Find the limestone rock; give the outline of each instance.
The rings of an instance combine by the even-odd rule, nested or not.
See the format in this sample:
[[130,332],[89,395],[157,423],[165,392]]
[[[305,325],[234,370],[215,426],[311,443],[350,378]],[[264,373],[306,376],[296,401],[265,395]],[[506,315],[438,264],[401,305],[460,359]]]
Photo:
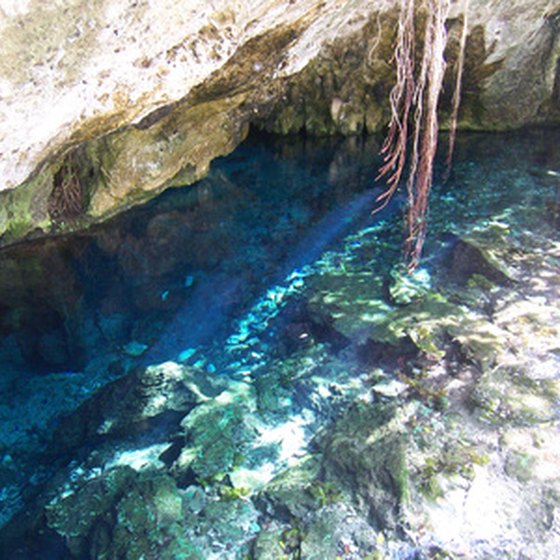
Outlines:
[[317,502],[311,491],[312,485],[319,475],[320,463],[316,458],[310,456],[280,474],[267,484],[259,496],[259,502],[264,510],[270,513],[274,513],[277,517],[292,517],[302,519],[311,511],[317,508]]
[[52,452],[60,452],[77,447],[89,440],[110,437],[118,437],[132,433],[149,433],[152,428],[157,428],[158,419],[162,419],[170,425],[178,425],[181,419],[199,403],[209,399],[221,391],[219,382],[213,383],[201,371],[171,362],[167,362],[159,365],[142,368],[107,385],[62,422],[53,437]]
[[253,539],[260,529],[258,522],[258,512],[251,501],[241,499],[227,500],[210,501],[206,507],[196,516],[187,516],[187,523],[191,525],[197,537],[193,538],[207,554],[211,549],[215,553],[214,557],[224,559],[245,557],[249,542]]
[[398,305],[406,305],[427,295],[431,288],[431,280],[428,271],[424,269],[417,270],[411,273],[407,273],[403,268],[399,267],[391,271],[392,282],[388,288],[391,301]]
[[[305,131],[316,134],[349,133],[381,130],[389,116],[388,94],[394,79],[391,59],[398,5],[396,0],[358,1],[350,4],[334,0],[221,2],[219,9],[201,0],[157,3],[71,0],[63,3],[4,2],[0,14],[0,116],[0,244],[6,244],[28,236],[36,236],[79,229],[156,195],[167,187],[192,183],[206,174],[210,161],[233,150],[246,134],[250,123],[281,132]],[[559,122],[558,73],[558,7],[553,0],[501,0],[490,5],[484,0],[471,0],[461,126],[468,128],[509,128],[537,122]],[[458,1],[450,10],[447,83],[453,78],[463,5]],[[449,98],[442,99],[443,117],[449,110]]]
[[520,364],[515,367],[499,367],[484,375],[479,382],[472,395],[472,403],[483,421],[499,425],[522,425],[552,422],[557,418],[557,405],[560,394],[560,382],[556,380],[545,379],[535,380]]
[[475,275],[482,276],[490,282],[500,285],[509,285],[513,280],[504,265],[494,258],[489,251],[473,242],[466,240],[457,240],[450,257],[449,270],[450,276],[456,281],[464,284]]
[[320,444],[323,451],[323,459],[322,468],[327,480],[335,481],[342,488],[350,492],[359,511],[368,516],[369,520],[379,529],[395,530],[401,508],[408,498],[408,473],[405,454],[404,431],[400,420],[395,414],[395,408],[379,405],[370,405],[358,402],[337,423]]
[[309,560],[321,560],[327,558],[335,558],[353,554],[369,555],[376,550],[377,538],[377,533],[371,526],[350,507],[345,504],[331,504],[316,513],[306,526],[301,545],[301,556]]
[[[126,467],[113,470],[104,476],[88,482],[74,492],[67,496],[59,496],[46,507],[46,520],[47,526],[54,530],[66,539],[68,547],[73,554],[78,555],[84,551],[85,540],[96,524],[103,523],[104,518],[111,512],[115,504],[125,493],[125,489],[134,477],[132,469]],[[90,501],[92,496],[95,496],[95,504],[90,504],[84,507]]]
[[285,531],[283,528],[274,526],[260,531],[252,547],[252,557],[256,560],[277,560],[280,558],[291,558],[287,556],[285,546],[286,544],[283,539]]
[[232,383],[229,389],[216,398],[208,401],[195,408],[182,420],[181,425],[186,434],[185,445],[171,468],[175,478],[188,477],[191,471],[202,483],[208,483],[224,477],[232,468],[244,451],[244,446],[256,438],[257,433],[255,424],[258,420],[250,413],[255,411],[255,397],[253,388],[249,384],[241,383],[236,386]]
[[90,557],[111,559],[116,558],[134,559],[139,558],[151,558],[172,559],[184,557],[189,558],[202,558],[187,537],[182,514],[182,498],[173,480],[164,474],[136,473],[128,468],[117,468],[91,481],[87,481],[68,496],[59,497],[46,507],[46,522],[48,527],[64,537],[72,558]]

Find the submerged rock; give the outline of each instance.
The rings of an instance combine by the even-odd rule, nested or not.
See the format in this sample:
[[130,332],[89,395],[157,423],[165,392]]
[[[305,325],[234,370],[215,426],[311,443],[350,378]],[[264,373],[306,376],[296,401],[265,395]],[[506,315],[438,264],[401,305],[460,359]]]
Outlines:
[[449,273],[452,279],[460,283],[465,284],[475,275],[482,276],[492,283],[500,285],[510,285],[513,279],[503,264],[493,257],[489,251],[468,240],[461,239],[456,242],[450,256],[449,269]]
[[399,267],[391,271],[392,281],[388,289],[390,297],[392,302],[398,305],[407,305],[428,295],[431,289],[431,279],[427,269],[421,269],[410,273],[403,269],[403,267]]
[[401,509],[409,498],[408,475],[406,460],[406,430],[394,407],[382,405],[369,405],[357,402],[324,436],[320,442],[320,446],[323,452],[322,468],[325,478],[350,493],[353,502],[359,511],[366,515],[378,530],[396,530]]
[[[103,540],[102,533],[110,531],[111,522],[115,506],[125,495],[135,477],[134,471],[129,468],[119,468],[111,471],[104,476],[88,482],[80,488],[66,496],[62,495],[54,500],[45,508],[47,526],[54,530],[65,539],[69,550],[74,557],[80,557],[86,554],[89,547],[88,536],[97,532]],[[95,529],[96,525],[101,527],[108,522],[106,530]],[[91,546],[96,547],[97,543]]]
[[348,558],[361,557],[372,555],[378,548],[378,532],[370,525],[348,505],[343,503],[333,503],[326,506],[312,515],[311,519],[307,521],[302,537],[301,546],[301,557],[311,560],[322,560],[328,558],[344,557]]
[[324,308],[318,303],[305,302],[297,307],[298,308],[284,327],[282,340],[286,348],[287,353],[289,354],[303,348],[310,347],[318,343],[325,343],[336,352],[340,351],[349,345],[351,341],[344,334],[337,330],[335,323],[335,319],[328,308]]
[[210,557],[224,559],[245,557],[249,548],[249,544],[260,530],[258,521],[259,513],[250,500],[239,499],[223,500],[209,501],[207,506],[196,516],[187,516],[186,521],[192,529],[193,540],[204,552],[206,558]]
[[223,479],[243,455],[246,446],[256,438],[258,421],[253,415],[255,408],[255,399],[253,387],[240,381],[216,398],[200,405],[190,412],[181,422],[181,426],[185,432],[185,444],[180,454],[172,466],[172,471],[179,480],[195,477],[204,484]]
[[286,542],[285,535],[287,529],[284,527],[272,526],[260,531],[252,547],[251,556],[254,560],[277,560],[281,558],[289,559],[294,557],[286,550],[291,543]]
[[72,414],[62,420],[53,437],[51,452],[55,453],[66,452],[89,442],[113,438],[121,438],[133,434],[152,433],[157,440],[158,426],[178,426],[182,418],[199,403],[210,399],[221,392],[224,386],[219,380],[209,377],[203,372],[192,367],[167,362],[160,365],[141,368],[105,386],[89,400],[85,402]]
[[318,478],[320,471],[320,459],[311,456],[304,459],[297,464],[281,473],[268,483],[258,496],[258,501],[265,512],[274,517],[287,521],[291,518],[303,519],[310,512],[318,507],[317,499],[311,492],[312,485]]
[[526,373],[522,366],[504,367],[497,368],[485,374],[478,383],[472,394],[472,404],[482,420],[494,424],[511,426],[544,423],[556,420],[559,416],[560,388],[560,379],[552,379],[536,380]]
[[138,474],[129,468],[117,468],[93,480],[86,482],[69,495],[53,501],[46,508],[46,525],[64,537],[72,558],[123,558],[131,560],[141,558],[165,559],[190,558],[203,558],[189,539],[183,513],[183,499],[172,479],[166,475],[147,473]]

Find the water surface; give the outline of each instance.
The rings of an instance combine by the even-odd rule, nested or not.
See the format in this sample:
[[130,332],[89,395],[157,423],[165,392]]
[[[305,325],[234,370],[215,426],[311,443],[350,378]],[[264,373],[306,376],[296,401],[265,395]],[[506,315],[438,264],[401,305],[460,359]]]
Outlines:
[[[297,333],[298,315],[329,274],[338,276],[342,294],[346,268],[364,275],[363,289],[369,299],[384,300],[391,271],[400,263],[402,195],[380,214],[370,214],[384,185],[376,184],[378,140],[373,138],[330,139],[278,138],[255,134],[231,155],[214,163],[207,179],[191,187],[169,191],[150,203],[80,235],[21,245],[0,254],[0,389],[0,479],[3,522],[21,506],[26,489],[38,486],[53,473],[37,454],[46,447],[62,415],[68,414],[105,384],[135,368],[170,360],[197,366],[210,375],[258,377],[272,360],[288,359],[305,333]],[[482,220],[506,221],[513,235],[526,231],[540,231],[555,237],[560,221],[560,133],[551,129],[498,135],[468,134],[459,137],[453,171],[447,183],[440,182],[444,169],[436,170],[423,270],[440,264],[449,242]],[[355,316],[349,339],[368,328],[368,321]],[[353,340],[341,341],[330,348],[334,352]]]

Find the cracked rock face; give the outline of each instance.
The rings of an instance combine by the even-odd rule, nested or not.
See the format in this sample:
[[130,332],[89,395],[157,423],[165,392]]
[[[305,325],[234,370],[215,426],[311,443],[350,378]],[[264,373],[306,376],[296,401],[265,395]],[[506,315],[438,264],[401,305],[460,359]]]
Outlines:
[[[2,188],[12,188],[23,182],[41,161],[69,143],[91,139],[133,122],[137,123],[156,110],[178,101],[217,72],[249,42],[280,27],[293,29],[294,33],[281,52],[284,75],[297,70],[316,54],[321,42],[337,34],[339,24],[349,16],[343,2],[308,0],[296,3],[273,0],[229,1],[215,4],[202,0],[168,1],[153,3],[144,0],[126,2],[73,0],[46,3],[33,0],[22,2],[3,2],[0,23],[1,48],[0,73],[2,92]],[[255,63],[237,76],[241,84],[252,74],[267,71],[264,60],[259,64],[256,56]],[[352,11],[352,17],[365,16],[367,2],[361,1]]]
[[[0,177],[0,245],[23,238],[79,229],[151,197],[169,186],[189,184],[204,176],[212,159],[230,152],[244,138],[251,123],[277,132],[353,133],[379,131],[388,120],[387,98],[395,72],[390,63],[399,8],[396,0],[342,2],[338,0],[252,0],[245,2],[229,0],[216,4],[201,0],[150,2],[143,0],[124,2],[72,0],[48,2],[4,0],[0,7]],[[553,0],[470,1],[462,127],[499,129],[539,122],[558,122],[560,91],[559,8]],[[464,5],[459,2],[452,4],[449,18],[448,79],[451,84]]]

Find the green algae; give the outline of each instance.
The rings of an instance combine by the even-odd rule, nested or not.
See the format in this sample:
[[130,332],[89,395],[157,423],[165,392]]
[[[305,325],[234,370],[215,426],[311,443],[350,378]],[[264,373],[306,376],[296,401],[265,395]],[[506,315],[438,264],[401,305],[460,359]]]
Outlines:
[[322,484],[319,480],[321,465],[319,457],[308,455],[295,465],[281,472],[268,483],[259,494],[259,500],[263,500],[269,507],[280,512],[288,512],[291,518],[302,519],[311,511],[317,508],[318,504],[317,499],[310,490],[315,484]]
[[200,481],[207,483],[222,480],[226,474],[239,464],[245,446],[255,438],[254,421],[251,412],[254,406],[254,389],[249,385],[240,382],[233,390],[224,392],[217,397],[199,405],[184,418],[181,425],[186,432],[186,444],[174,466],[175,471],[192,470]]
[[173,479],[161,473],[138,473],[127,467],[118,467],[75,488],[71,494],[49,504],[46,511],[47,525],[65,538],[69,550],[75,558],[82,558],[94,553],[96,558],[109,560],[120,558],[130,560],[141,558],[156,558],[164,560],[201,560],[203,556],[189,539],[184,521],[183,499]]
[[406,439],[404,427],[393,406],[356,403],[350,409],[336,424],[323,443],[323,468],[326,480],[331,481],[352,495],[354,503],[380,528],[395,528],[401,508],[409,501],[409,476],[406,457]]

